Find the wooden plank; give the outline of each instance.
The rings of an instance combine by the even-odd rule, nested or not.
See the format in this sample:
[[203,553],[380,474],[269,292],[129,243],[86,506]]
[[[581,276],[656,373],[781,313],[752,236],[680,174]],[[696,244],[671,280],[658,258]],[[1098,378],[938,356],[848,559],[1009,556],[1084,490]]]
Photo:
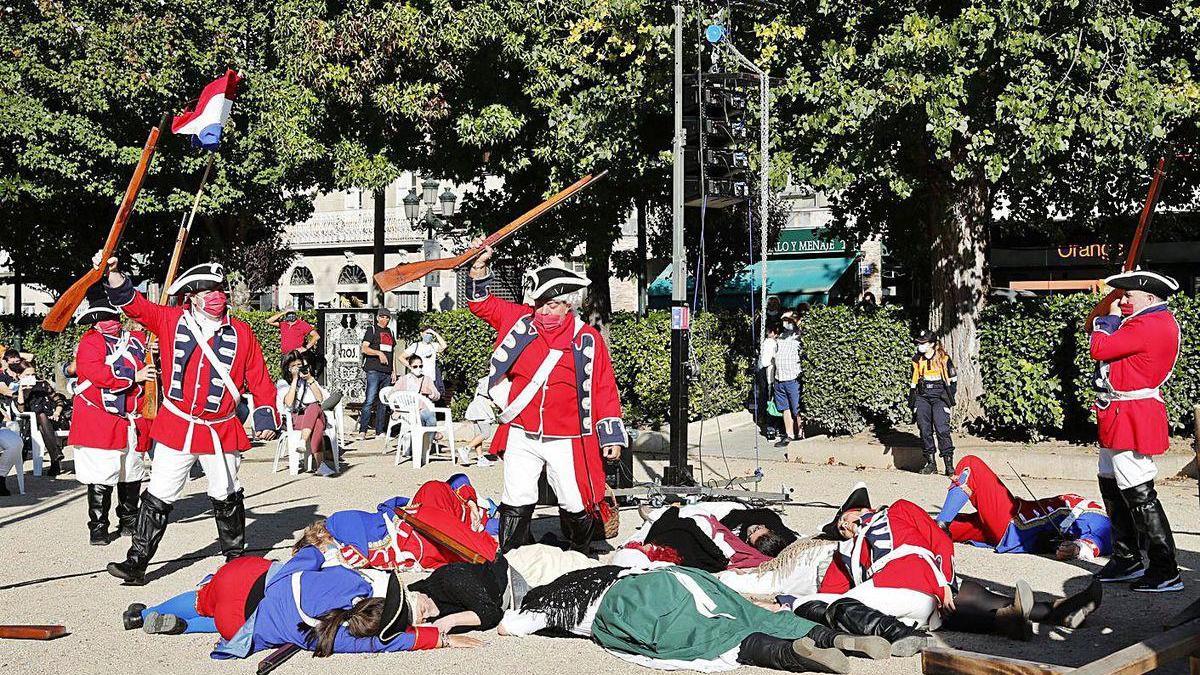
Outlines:
[[947,648],[929,648],[922,653],[922,666],[924,675],[1054,675],[1069,672],[1067,668],[1053,665]]
[[1164,630],[1169,630],[1189,622],[1200,619],[1200,598],[1190,604],[1169,620],[1164,626]]
[[1077,675],[1136,675],[1184,659],[1200,650],[1200,633],[1194,623],[1190,622],[1116,652],[1102,659],[1090,663],[1071,672]]

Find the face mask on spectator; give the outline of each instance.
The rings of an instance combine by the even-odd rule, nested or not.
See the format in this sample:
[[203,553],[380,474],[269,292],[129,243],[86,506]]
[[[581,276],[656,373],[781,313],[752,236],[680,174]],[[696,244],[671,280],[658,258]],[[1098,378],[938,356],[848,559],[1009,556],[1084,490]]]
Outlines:
[[422,341],[427,344],[433,342],[433,335],[429,333],[424,333],[422,336]]
[[114,336],[119,334],[121,329],[121,324],[119,320],[115,319],[107,319],[95,323],[95,328],[101,333],[105,335]]
[[295,313],[290,312],[285,315],[284,320],[288,322],[292,322],[296,321],[297,317]]
[[924,344],[920,346],[920,350],[927,358],[931,358],[935,352],[935,348],[933,344]]
[[410,370],[414,376],[419,378],[423,376],[423,367],[415,367]]

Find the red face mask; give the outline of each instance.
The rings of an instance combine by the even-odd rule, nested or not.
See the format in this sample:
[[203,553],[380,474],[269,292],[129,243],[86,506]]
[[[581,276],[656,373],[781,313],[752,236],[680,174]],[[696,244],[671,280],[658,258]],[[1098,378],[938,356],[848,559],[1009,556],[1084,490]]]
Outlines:
[[560,327],[566,319],[566,315],[560,315],[540,313],[536,313],[534,317],[534,323],[539,330],[552,331]]
[[113,336],[118,335],[121,329],[121,324],[119,320],[113,319],[109,319],[96,322],[94,325],[97,331],[105,335]]
[[209,292],[203,300],[202,308],[205,313],[214,317],[220,317],[224,315],[227,306],[228,298],[227,293],[217,290]]
[[1119,306],[1122,316],[1129,316],[1134,313],[1134,309],[1131,304],[1126,304],[1122,303]]

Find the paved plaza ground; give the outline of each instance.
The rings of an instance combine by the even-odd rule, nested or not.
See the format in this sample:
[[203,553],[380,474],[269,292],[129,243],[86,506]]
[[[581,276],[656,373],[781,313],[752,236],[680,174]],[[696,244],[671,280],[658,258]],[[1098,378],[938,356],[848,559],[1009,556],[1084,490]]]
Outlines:
[[[218,662],[208,658],[213,635],[155,636],[121,630],[120,613],[131,602],[155,603],[191,587],[220,564],[204,480],[191,481],[177,505],[145,588],[124,587],[104,572],[105,563],[123,557],[128,538],[100,548],[87,545],[85,492],[70,473],[55,480],[40,478],[27,481],[28,495],[0,499],[0,534],[6,551],[0,569],[0,623],[62,623],[71,635],[51,642],[0,641],[0,673],[253,673],[257,660]],[[344,474],[333,480],[271,472],[272,443],[251,450],[241,468],[248,512],[247,540],[257,554],[285,556],[298,530],[316,518],[344,508],[370,508],[390,495],[410,495],[425,480],[444,478],[458,469],[443,461],[415,470],[379,453],[378,441],[367,441],[343,454]],[[976,651],[1074,666],[1127,646],[1160,630],[1162,622],[1200,594],[1200,516],[1194,479],[1175,479],[1161,486],[1160,493],[1174,528],[1187,591],[1159,596],[1133,594],[1119,585],[1109,587],[1102,607],[1077,631],[1039,625],[1031,643],[953,633],[938,635],[946,644]],[[363,673],[367,668],[416,673],[542,673],[558,675],[649,672],[618,660],[588,641],[541,638],[500,638],[493,632],[482,634],[488,645],[475,650],[443,650],[385,655],[336,655],[318,664],[302,653],[277,672]],[[935,511],[944,495],[947,479],[889,470],[764,461],[765,487],[789,486],[795,490],[784,519],[805,534],[815,531],[856,480],[867,480],[878,503],[905,497]],[[957,573],[1009,590],[1017,577],[1029,580],[1039,595],[1081,590],[1096,565],[1067,564],[1033,556],[1003,555],[959,544],[956,559]],[[705,479],[750,474],[756,465],[752,459],[732,457],[726,461],[708,451],[705,462]],[[1072,491],[1097,498],[1094,480],[1027,479],[1039,496]],[[876,661],[852,660],[853,673],[919,673],[920,659]],[[503,468],[465,468],[483,495],[498,495]],[[635,461],[638,477],[660,473],[662,461]],[[622,534],[629,534],[640,521],[634,508],[622,511]],[[996,467],[1015,492],[1022,489],[1015,479]],[[547,518],[540,526],[549,528],[556,518]],[[1164,672],[1186,672],[1185,665]]]

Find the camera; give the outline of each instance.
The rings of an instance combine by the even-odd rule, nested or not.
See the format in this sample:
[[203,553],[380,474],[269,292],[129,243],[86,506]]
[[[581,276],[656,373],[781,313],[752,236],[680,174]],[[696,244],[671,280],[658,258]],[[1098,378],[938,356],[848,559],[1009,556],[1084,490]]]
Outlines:
[[310,366],[306,364],[299,366],[299,373],[302,375],[309,375],[311,371]]

